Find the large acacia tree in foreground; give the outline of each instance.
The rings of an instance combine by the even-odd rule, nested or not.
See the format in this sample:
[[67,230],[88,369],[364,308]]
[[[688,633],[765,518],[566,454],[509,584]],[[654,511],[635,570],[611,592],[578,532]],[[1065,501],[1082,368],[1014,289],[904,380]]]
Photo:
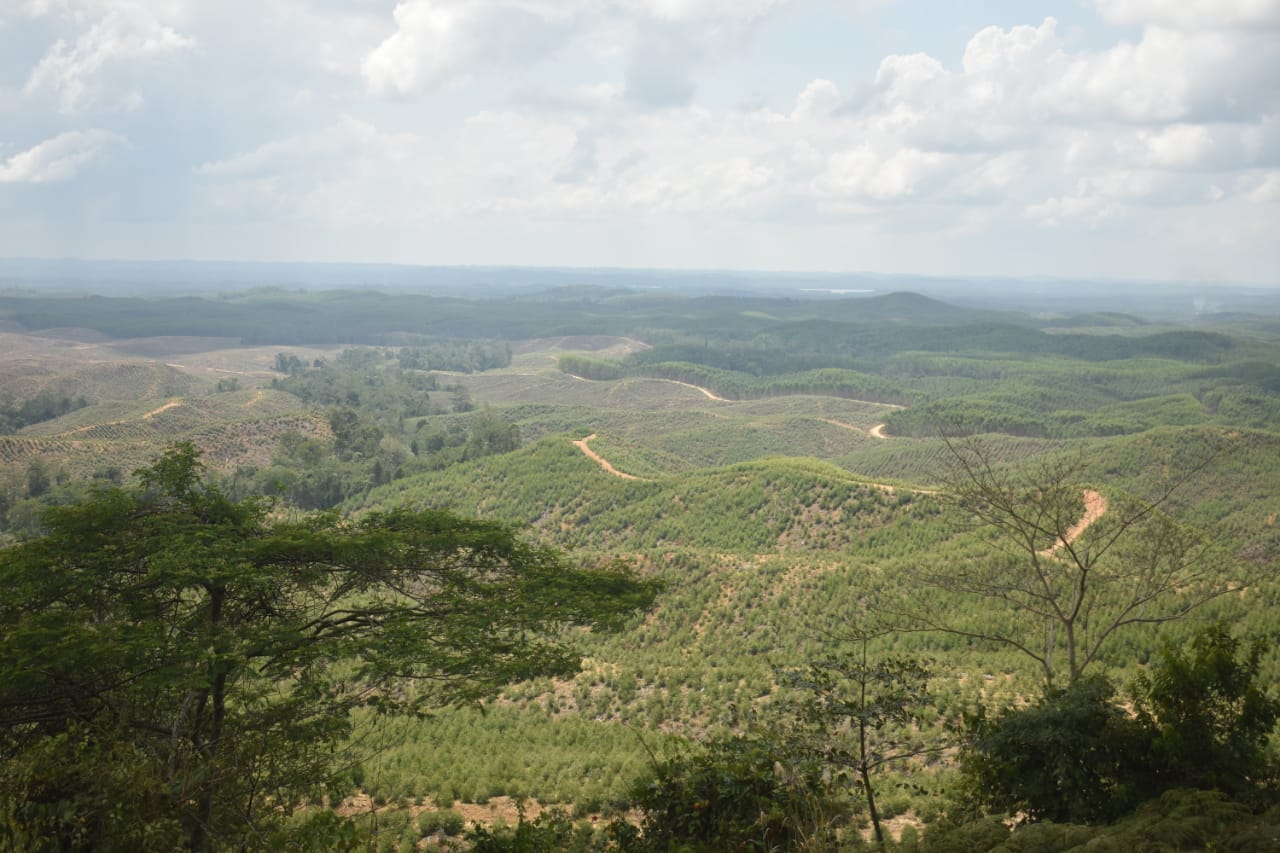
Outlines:
[[530,545],[502,526],[432,511],[402,511],[347,520],[332,514],[283,520],[265,500],[235,501],[203,481],[198,454],[182,444],[141,473],[138,486],[101,491],[79,505],[49,511],[44,536],[0,550],[0,846],[24,849],[218,849],[263,847],[272,824],[301,800],[320,794],[335,768],[333,748],[350,734],[352,709],[370,705],[392,712],[416,712],[434,704],[477,699],[525,677],[576,673],[580,662],[563,629],[571,625],[612,628],[652,602],[655,586],[616,566],[593,572],[570,567],[559,553]]

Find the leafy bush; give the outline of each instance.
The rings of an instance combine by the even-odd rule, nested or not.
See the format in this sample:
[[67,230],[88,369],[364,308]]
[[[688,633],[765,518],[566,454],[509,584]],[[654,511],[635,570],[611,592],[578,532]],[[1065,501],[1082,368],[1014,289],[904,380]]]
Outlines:
[[616,821],[606,829],[598,830],[585,821],[574,823],[563,810],[551,809],[532,821],[526,820],[522,810],[516,827],[497,826],[487,827],[477,826],[468,836],[474,853],[542,853],[547,850],[562,853],[595,853],[599,851],[635,851],[636,835],[634,828],[622,821]]
[[1050,694],[1035,705],[990,720],[980,717],[971,722],[971,737],[962,754],[960,763],[976,801],[985,807],[1008,813],[1023,812],[1032,821],[1095,823],[1110,820],[1133,808],[1150,783],[1137,777],[1149,766],[1148,740],[1143,727],[1116,705],[1114,687],[1102,677],[1092,677]]
[[461,814],[451,808],[443,810],[429,811],[421,813],[418,818],[418,826],[420,834],[424,837],[442,831],[449,836],[459,836],[465,827],[465,819]]
[[997,720],[975,719],[960,763],[973,798],[980,805],[1009,813],[1022,812],[1032,822],[1041,820],[1090,824],[1110,821],[1130,811],[1138,804],[1176,786],[1214,788],[1254,805],[1266,804],[1276,796],[1277,763],[1268,741],[1280,715],[1280,702],[1258,683],[1262,646],[1256,641],[1241,653],[1243,644],[1221,624],[1206,626],[1182,649],[1165,644],[1150,674],[1138,679],[1134,691],[1135,716],[1117,703],[1112,685],[1102,678],[1085,678],[1025,709],[1007,712]]
[[635,804],[643,811],[642,834],[646,849],[704,851],[793,849],[806,841],[835,840],[829,833],[831,818],[841,811],[824,781],[817,762],[799,762],[777,753],[772,744],[737,736],[665,761],[656,768],[656,779],[637,785],[634,791]]
[[1280,701],[1264,689],[1259,682],[1263,644],[1256,640],[1246,646],[1220,623],[1203,629],[1182,649],[1167,643],[1161,647],[1154,671],[1138,680],[1134,693],[1140,719],[1152,730],[1152,753],[1166,786],[1180,785],[1220,789],[1230,795],[1257,798],[1277,785],[1276,757],[1268,751],[1268,739],[1280,716]]

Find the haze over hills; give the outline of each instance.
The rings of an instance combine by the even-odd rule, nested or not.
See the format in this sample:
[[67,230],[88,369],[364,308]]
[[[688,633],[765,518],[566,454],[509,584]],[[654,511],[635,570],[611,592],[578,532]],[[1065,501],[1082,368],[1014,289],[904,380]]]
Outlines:
[[195,295],[271,287],[314,290],[353,288],[485,298],[530,294],[558,287],[590,286],[651,290],[698,295],[756,294],[765,296],[846,297],[913,291],[960,305],[1031,312],[1077,313],[1081,305],[1091,305],[1091,310],[1125,312],[1184,321],[1219,313],[1275,313],[1280,303],[1280,280],[1270,286],[1222,281],[1190,282],[1054,278],[950,277],[862,272],[750,272],[746,271],[594,268],[448,267],[381,264],[215,262],[211,261],[112,261],[0,258],[0,291],[29,289],[39,293],[166,296]]

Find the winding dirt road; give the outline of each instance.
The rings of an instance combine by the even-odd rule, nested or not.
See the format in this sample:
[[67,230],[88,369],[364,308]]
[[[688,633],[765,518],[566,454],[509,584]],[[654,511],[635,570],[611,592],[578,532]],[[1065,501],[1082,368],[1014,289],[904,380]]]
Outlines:
[[661,379],[658,381],[663,381],[672,383],[696,390],[700,392],[706,397],[711,400],[725,402],[729,402],[728,398],[725,398],[717,395],[709,389],[689,383],[670,379]]
[[170,401],[165,403],[159,407],[153,410],[148,412],[142,416],[142,420],[148,420],[165,411],[182,405],[181,399]]
[[643,479],[636,476],[619,471],[610,463],[590,448],[588,443],[598,437],[595,432],[582,439],[573,441],[574,445],[580,449],[586,456],[597,463],[608,473],[623,479],[639,481]]
[[[863,428],[832,419],[826,418],[818,418],[819,421],[838,427],[852,431],[859,432],[864,432]],[[871,437],[884,440],[888,438],[882,431],[888,424],[881,423],[876,425],[865,431]]]
[[1078,521],[1051,547],[1037,552],[1038,556],[1047,557],[1053,556],[1062,548],[1071,543],[1106,512],[1108,505],[1107,498],[1096,491],[1085,489],[1083,493],[1085,512]]

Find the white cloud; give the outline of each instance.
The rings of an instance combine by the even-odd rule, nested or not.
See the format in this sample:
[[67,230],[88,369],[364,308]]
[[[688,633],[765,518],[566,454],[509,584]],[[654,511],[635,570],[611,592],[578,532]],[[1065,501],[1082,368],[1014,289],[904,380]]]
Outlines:
[[[87,29],[72,42],[59,38],[30,73],[23,92],[31,97],[47,91],[55,95],[59,112],[72,113],[91,107],[111,109],[135,109],[142,104],[143,95],[136,90],[108,94],[100,79],[112,67],[141,63],[193,47],[194,40],[165,24],[153,5],[135,2],[97,3],[70,3],[65,1],[57,6],[68,17],[76,21],[93,20]],[[47,2],[30,8],[33,13],[48,14],[54,6]]]
[[1235,28],[1280,28],[1280,3],[1275,0],[1092,0],[1093,4],[1106,19],[1116,24],[1166,27],[1190,31]]
[[1215,143],[1211,129],[1203,125],[1176,124],[1153,133],[1143,134],[1142,140],[1146,147],[1147,159],[1150,164],[1157,167],[1172,168],[1186,168],[1204,162],[1212,152]]
[[841,105],[841,95],[836,83],[826,79],[818,79],[810,82],[798,96],[792,118],[797,119],[822,119],[831,115]]
[[[920,258],[925,234],[993,249],[1011,233],[1044,241],[1108,239],[1123,247],[1126,233],[1162,234],[1175,221],[1189,252],[1196,233],[1238,234],[1237,248],[1280,216],[1280,59],[1275,52],[1274,0],[1091,0],[1117,29],[1067,10],[1062,24],[1040,11],[1023,26],[997,27],[965,11],[967,40],[919,53],[941,33],[892,32],[896,53],[837,41],[905,26],[892,0],[277,0],[256,6],[248,0],[20,0],[4,12],[6,45],[20,43],[6,70],[26,90],[0,86],[0,115],[19,114],[26,125],[6,133],[34,141],[60,130],[50,112],[94,112],[95,131],[58,136],[0,163],[6,181],[67,179],[121,137],[159,156],[149,196],[231,228],[260,231],[263,255],[274,251],[271,235],[289,228],[301,252],[311,235],[334,255],[347,243],[393,248],[396,259],[432,261],[418,241],[467,232],[476,235],[471,262],[501,262],[532,231],[561,249],[558,262],[604,261],[604,243],[626,246],[635,234],[655,235],[650,263],[669,263],[728,246],[721,262],[740,263],[736,246],[782,258],[792,246],[840,245],[851,234],[892,261],[888,246]],[[861,31],[857,15],[878,4],[887,11]],[[947,32],[956,31],[959,4],[947,4]],[[804,266],[809,256],[798,249],[785,265]],[[43,41],[15,42],[26,26]],[[824,258],[862,258],[832,247]],[[576,257],[576,245],[602,254]]]
[[86,165],[98,157],[110,147],[125,143],[121,137],[100,129],[64,132],[10,157],[0,165],[0,183],[42,183],[61,182],[70,180]]
[[425,154],[422,139],[411,133],[386,133],[369,123],[346,115],[327,128],[268,142],[254,149],[223,160],[204,163],[195,170],[203,180],[202,187],[214,208],[228,218],[253,221],[303,220],[356,229],[373,227],[407,214],[407,221],[420,222],[424,211],[434,206],[420,179],[430,159]]
[[945,174],[955,156],[909,148],[899,148],[892,151],[878,151],[872,146],[864,144],[852,149],[835,153],[829,160],[825,171],[813,184],[819,194],[825,196],[837,196],[861,202],[882,202],[899,201],[927,194]]
[[917,130],[920,144],[944,146],[943,137],[951,137],[951,146],[1019,146],[1027,142],[1027,131],[1060,125],[1083,126],[1112,122],[1152,125],[1214,121],[1256,121],[1280,108],[1280,63],[1259,33],[1183,32],[1150,28],[1137,43],[1122,42],[1103,51],[1070,53],[1057,33],[1058,23],[1050,17],[1037,27],[985,28],[968,42],[959,72],[949,72],[928,56],[891,56],[882,61],[877,77],[878,103],[884,113]]
[[1269,116],[1255,124],[1176,124],[1153,130],[1139,130],[1135,135],[1136,150],[1130,151],[1127,146],[1117,145],[1117,149],[1131,155],[1129,159],[1137,165],[1177,171],[1230,171],[1280,165],[1280,116]]
[[582,0],[490,0],[481,4],[464,0],[399,0],[394,11],[396,31],[365,58],[362,71],[371,89],[378,94],[415,94],[459,75],[504,68],[537,60],[557,49],[581,24],[592,4]]
[[1271,171],[1257,178],[1253,185],[1247,192],[1246,196],[1250,201],[1262,203],[1280,203],[1280,171]]
[[623,13],[638,16],[647,16],[668,21],[697,21],[701,20],[728,21],[732,20],[749,21],[755,20],[787,5],[792,0],[615,0],[611,3],[605,1],[602,5],[615,7]]
[[364,60],[363,73],[372,92],[384,95],[416,95],[459,77],[518,69],[547,58],[576,45],[588,45],[604,53],[627,54],[629,93],[638,102],[664,106],[688,102],[692,90],[687,73],[703,61],[734,51],[763,19],[798,0],[484,0],[398,0],[394,13],[396,29]]

